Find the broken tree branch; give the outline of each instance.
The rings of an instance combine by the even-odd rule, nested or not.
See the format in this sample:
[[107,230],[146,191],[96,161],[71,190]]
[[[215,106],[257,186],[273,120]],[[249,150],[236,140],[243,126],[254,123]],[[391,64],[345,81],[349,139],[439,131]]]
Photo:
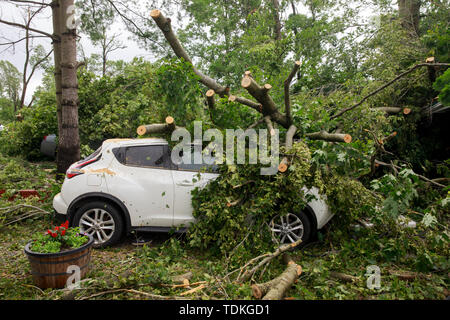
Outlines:
[[290,95],[289,91],[292,80],[295,75],[298,71],[301,64],[301,62],[299,61],[295,61],[294,66],[284,83],[284,92],[285,110],[286,118],[287,116],[289,122],[292,123],[291,104],[290,99]]
[[214,100],[215,91],[212,89],[211,89],[207,91],[206,94],[207,103],[210,110],[214,110],[215,108],[215,98]]
[[275,130],[272,123],[271,118],[270,116],[265,116],[264,119],[265,122],[271,136],[275,135]]
[[137,134],[141,136],[145,134],[164,133],[169,133],[173,132],[177,127],[173,118],[174,117],[168,116],[165,120],[166,123],[162,124],[158,124],[142,125],[137,128]]
[[[189,56],[180,43],[177,37],[173,31],[171,25],[171,20],[163,15],[159,9],[155,9],[151,11],[150,15],[153,19],[159,28],[163,33],[166,39],[173,50],[177,57],[182,58],[193,65],[192,61]],[[193,66],[193,70],[200,78],[200,82],[209,88],[214,90],[217,94],[221,95],[226,93],[226,88],[218,84],[215,80],[204,74]]]
[[278,109],[275,103],[271,97],[268,93],[272,87],[270,84],[266,84],[262,87],[258,85],[254,79],[246,74],[245,74],[241,82],[241,86],[248,91],[250,95],[256,99],[262,106],[262,111],[263,115],[270,115],[272,119],[282,125],[283,127],[288,128],[289,126],[286,116],[281,114]]
[[[192,65],[194,73],[200,77],[199,81],[209,88],[214,90],[220,97],[228,96],[230,101],[234,101],[248,106],[266,115],[271,115],[272,120],[282,125],[283,127],[288,128],[290,124],[287,120],[287,117],[279,112],[272,99],[268,96],[267,92],[272,87],[269,85],[265,85],[261,90],[257,90],[259,96],[261,96],[264,103],[261,102],[257,103],[246,98],[230,95],[229,88],[222,86],[214,80],[197,69]],[[165,17],[160,10],[155,9],[151,11],[150,15],[164,35],[169,44],[177,57],[182,58],[186,61],[192,63],[191,59],[180,43],[172,29],[170,19]],[[247,72],[244,77],[250,79],[251,75]]]
[[[425,176],[414,173],[415,174],[421,179],[432,184],[442,188],[445,188],[446,186],[439,183],[430,179],[425,177]],[[378,165],[389,167],[399,170],[403,169],[402,167],[392,164],[393,163],[389,164],[378,160],[375,160],[375,164]]]
[[[237,280],[239,282],[244,282],[251,278],[258,270],[269,263],[275,258],[285,252],[294,248],[299,245],[302,241],[300,239],[295,242],[290,244],[283,245],[278,248],[272,253],[267,253],[252,259],[248,262],[242,267],[240,269],[240,273]],[[255,266],[249,270],[244,270],[247,268],[258,260],[262,260]]]
[[[286,134],[285,145],[285,150],[286,152],[290,150],[292,148],[293,144],[293,138],[297,130],[297,126],[291,125],[288,130]],[[284,157],[280,163],[279,162],[278,171],[281,172],[286,172],[288,168],[289,161],[287,157]]]
[[278,300],[282,299],[286,292],[292,285],[302,273],[302,269],[300,265],[296,264],[289,255],[285,254],[284,253],[283,258],[284,262],[288,265],[285,271],[280,275],[274,279],[265,283],[252,285],[252,291],[254,296],[259,299],[264,296],[263,300]]
[[379,110],[380,110],[390,115],[395,114],[401,113],[401,112],[406,115],[407,115],[411,113],[411,109],[410,108],[392,107],[379,107],[374,109]]
[[337,272],[331,271],[330,274],[331,277],[337,279],[341,280],[345,282],[357,282],[359,279],[357,277],[339,272]]
[[325,131],[319,131],[321,132],[309,133],[305,134],[305,136],[313,140],[323,140],[331,142],[340,142],[349,143],[353,140],[352,139],[351,135],[347,134],[339,133],[329,133]]
[[52,40],[59,41],[59,37],[57,37],[41,30],[36,29],[29,27],[28,27],[25,25],[20,24],[13,22],[7,21],[0,19],[0,23],[21,28],[25,30],[29,30],[29,31],[41,34],[48,37],[52,39]]
[[421,67],[438,67],[436,66],[449,67],[450,63],[419,63],[421,64],[417,64],[406,71],[402,73],[393,79],[377,89],[367,95],[358,102],[350,107],[346,108],[343,109],[336,114],[330,117],[330,119],[334,119],[349,111],[354,109],[359,106],[363,103],[369,98],[373,96],[391,85],[403,77],[417,69]]

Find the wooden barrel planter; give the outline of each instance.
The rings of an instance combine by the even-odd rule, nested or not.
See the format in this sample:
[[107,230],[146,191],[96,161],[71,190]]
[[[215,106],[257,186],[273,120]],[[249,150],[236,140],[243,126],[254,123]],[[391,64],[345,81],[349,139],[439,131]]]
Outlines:
[[67,273],[68,266],[77,265],[80,269],[80,279],[82,279],[86,274],[89,268],[92,246],[94,244],[94,240],[92,236],[89,236],[89,241],[84,245],[78,248],[56,253],[38,253],[30,250],[31,242],[26,245],[24,250],[27,256],[31,266],[31,272],[35,285],[42,289],[51,288],[65,288],[67,280],[73,273]]

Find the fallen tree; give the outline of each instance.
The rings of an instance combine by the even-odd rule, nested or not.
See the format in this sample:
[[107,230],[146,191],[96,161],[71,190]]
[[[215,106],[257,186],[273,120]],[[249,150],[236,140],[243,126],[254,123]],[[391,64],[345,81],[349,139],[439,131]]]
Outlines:
[[[295,61],[293,68],[284,83],[284,92],[285,110],[283,114],[272,98],[269,93],[273,86],[267,83],[261,86],[253,78],[250,71],[245,71],[241,83],[241,87],[244,88],[255,101],[247,98],[231,94],[229,88],[221,85],[215,80],[205,74],[193,66],[192,67],[195,74],[200,77],[199,81],[210,89],[206,93],[207,103],[210,108],[214,106],[214,94],[224,97],[228,97],[229,101],[236,102],[248,106],[262,114],[270,132],[273,128],[271,121],[275,122],[287,129],[292,128],[293,123],[291,111],[289,87],[293,77],[296,75],[301,64],[300,61]],[[167,41],[177,56],[192,64],[192,60],[182,46],[172,29],[170,18],[166,18],[160,10],[156,9],[151,11],[150,15],[162,32]],[[314,136],[318,139],[326,141],[336,141],[335,137],[320,133]],[[292,136],[298,133],[294,131]],[[350,139],[348,134],[346,140]]]
[[[280,99],[274,99],[270,94],[276,92],[270,83],[259,84],[248,70],[244,72],[240,84],[244,96],[232,93],[230,88],[222,85],[192,65],[192,70],[199,78],[199,82],[207,87],[206,104],[209,110],[215,110],[218,104],[226,100],[249,107],[257,112],[259,119],[247,128],[254,128],[263,124],[272,136],[277,125],[285,129],[282,158],[278,166],[279,174],[272,176],[262,176],[258,173],[262,165],[224,165],[220,167],[220,176],[202,189],[197,189],[192,192],[192,202],[197,223],[189,229],[188,236],[192,247],[209,248],[226,256],[229,264],[242,266],[227,274],[226,278],[238,272],[236,281],[240,283],[253,280],[258,272],[261,278],[271,261],[291,248],[284,246],[274,249],[267,223],[274,215],[300,211],[305,208],[307,201],[303,188],[317,187],[321,194],[325,194],[331,211],[340,216],[342,222],[346,223],[367,214],[376,212],[382,203],[381,197],[366,188],[354,178],[337,174],[329,165],[319,166],[311,163],[311,151],[306,143],[316,146],[311,140],[327,141],[331,145],[350,144],[354,138],[338,125],[335,130],[325,130],[324,126],[316,126],[315,132],[302,132],[298,123],[294,123],[291,106],[290,85],[302,64],[296,60],[291,71],[283,83],[284,107],[276,104]],[[267,299],[281,299],[301,273],[301,267],[289,261],[287,268],[276,279],[253,285],[254,296]],[[192,64],[192,60],[182,46],[172,29],[170,19],[165,17],[159,10],[152,10],[150,15],[177,56]],[[358,103],[330,117],[334,119],[364,103],[369,98],[386,88],[410,72],[407,72],[372,92]],[[175,123],[147,125],[139,131],[145,133],[170,132],[176,125]],[[378,163],[375,156],[387,152],[382,145],[396,134],[377,141],[375,153],[371,162],[375,167]],[[383,107],[379,109],[388,114],[410,114],[411,108],[391,108]],[[353,278],[334,272],[332,276],[344,281],[357,281]],[[243,257],[262,252],[272,252],[259,255],[245,262]],[[215,99],[215,94],[224,99]],[[204,289],[200,285],[197,290]]]

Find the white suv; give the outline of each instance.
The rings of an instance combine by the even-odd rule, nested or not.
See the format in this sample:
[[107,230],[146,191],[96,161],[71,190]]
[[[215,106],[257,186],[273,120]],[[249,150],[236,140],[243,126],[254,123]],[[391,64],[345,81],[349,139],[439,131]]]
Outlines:
[[[53,206],[58,216],[69,221],[71,226],[79,226],[81,232],[93,235],[97,247],[108,246],[118,241],[123,234],[133,231],[167,232],[176,227],[179,233],[195,221],[192,214],[191,191],[196,187],[202,187],[217,176],[215,165],[172,164],[169,145],[165,139],[149,138],[147,139],[112,139],[104,141],[101,147],[88,157],[72,165],[67,171],[61,192],[54,197]],[[274,239],[282,243],[294,242],[300,238],[306,242],[316,230],[322,228],[332,216],[325,202],[321,199],[316,189],[307,190],[316,196],[316,200],[311,201],[303,211],[275,217],[270,221],[271,231]]]

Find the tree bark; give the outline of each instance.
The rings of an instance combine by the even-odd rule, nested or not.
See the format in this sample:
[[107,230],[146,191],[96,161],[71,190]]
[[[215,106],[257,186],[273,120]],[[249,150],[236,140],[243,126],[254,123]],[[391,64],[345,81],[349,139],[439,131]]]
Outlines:
[[[293,138],[297,130],[297,126],[291,125],[286,134],[285,147],[286,152],[290,150],[292,148],[293,144]],[[278,167],[279,172],[286,172],[288,168],[289,162],[288,158],[284,157],[280,163]]]
[[145,134],[164,133],[170,133],[174,131],[177,128],[174,121],[173,117],[169,116],[165,118],[165,123],[161,124],[140,125],[137,129],[137,134],[141,136]]
[[284,83],[284,92],[285,110],[286,118],[287,116],[289,122],[292,123],[291,105],[290,98],[290,85],[292,81],[293,78],[298,71],[301,64],[301,62],[299,61],[295,61],[294,67],[287,78]]
[[421,0],[398,0],[398,5],[399,17],[402,25],[408,32],[409,30],[411,35],[419,36],[420,9],[421,4]]
[[390,115],[395,114],[397,114],[401,112],[406,115],[410,113],[411,111],[411,109],[410,108],[392,107],[380,107],[375,109],[380,110]]
[[275,40],[281,40],[282,36],[281,35],[281,24],[279,15],[280,9],[279,1],[277,0],[272,0],[273,7],[274,21],[275,22],[274,29]]
[[248,91],[250,95],[254,97],[262,106],[262,112],[264,116],[270,115],[272,119],[286,128],[289,128],[290,124],[286,116],[281,114],[278,109],[270,95],[268,93],[271,88],[272,88],[270,84],[265,84],[264,86],[260,87],[255,81],[252,77],[246,74],[243,78],[241,82],[241,86]]
[[295,263],[289,256],[289,255],[284,254],[283,259],[288,265],[284,272],[279,276],[272,280],[262,284],[256,284],[252,285],[252,291],[254,296],[259,299],[264,296],[263,300],[279,300],[283,298],[286,292],[298,278],[302,272],[301,266]]
[[353,140],[352,139],[351,135],[347,134],[333,133],[329,133],[325,131],[319,131],[321,132],[309,133],[305,136],[313,140],[322,140],[332,142],[342,142],[349,143]]
[[212,89],[211,89],[206,92],[206,95],[208,106],[210,110],[214,110],[215,108],[215,98],[214,100],[215,91]]
[[60,0],[60,10],[61,42],[61,85],[62,89],[61,102],[61,130],[59,134],[57,160],[57,173],[64,173],[69,167],[73,163],[80,159],[80,144],[78,122],[78,89],[77,72],[76,49],[76,28],[72,28],[70,17],[68,11],[69,7],[74,5],[74,0]]
[[62,132],[61,131],[61,97],[62,93],[61,76],[61,23],[60,4],[59,0],[54,0],[51,5],[52,9],[53,31],[54,38],[53,42],[54,64],[54,74],[55,84],[57,111],[58,133]]

